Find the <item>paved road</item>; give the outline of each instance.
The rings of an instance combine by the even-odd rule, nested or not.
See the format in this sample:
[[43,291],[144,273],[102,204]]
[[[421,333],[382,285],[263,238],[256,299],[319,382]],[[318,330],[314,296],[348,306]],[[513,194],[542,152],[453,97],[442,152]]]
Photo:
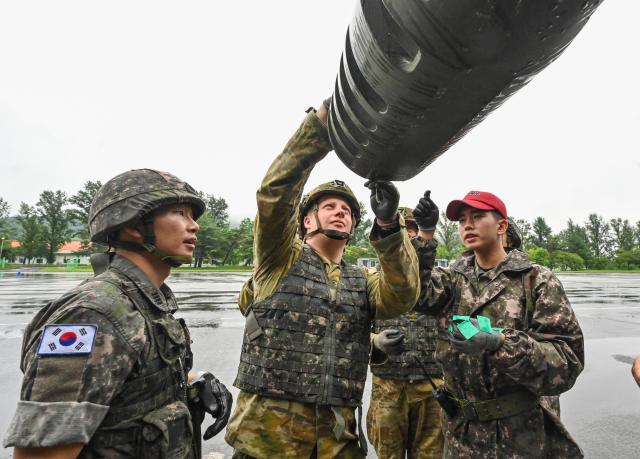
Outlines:
[[[586,368],[573,389],[562,396],[562,418],[589,458],[637,458],[636,434],[640,419],[640,390],[631,379],[629,359],[640,352],[640,275],[589,274],[560,275],[584,330],[586,341]],[[194,341],[195,369],[210,369],[230,387],[235,377],[243,328],[243,319],[234,306],[234,298],[247,274],[178,274],[168,281],[176,293],[182,306],[181,315],[188,321]],[[0,408],[0,431],[4,432],[13,413],[19,390],[21,376],[18,359],[22,330],[35,311],[53,297],[76,284],[87,275],[58,275],[30,274],[18,277],[13,273],[0,273]],[[205,444],[204,452],[217,459],[231,456],[221,434]],[[9,451],[0,450],[0,457],[9,457]],[[368,407],[368,397],[363,404]]]

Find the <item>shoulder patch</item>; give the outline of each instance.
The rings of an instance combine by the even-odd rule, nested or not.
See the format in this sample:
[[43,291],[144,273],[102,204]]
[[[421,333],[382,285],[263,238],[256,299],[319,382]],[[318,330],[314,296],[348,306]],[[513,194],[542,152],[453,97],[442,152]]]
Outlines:
[[90,324],[49,324],[44,327],[37,353],[39,356],[54,355],[83,355],[90,354],[92,350],[98,325]]

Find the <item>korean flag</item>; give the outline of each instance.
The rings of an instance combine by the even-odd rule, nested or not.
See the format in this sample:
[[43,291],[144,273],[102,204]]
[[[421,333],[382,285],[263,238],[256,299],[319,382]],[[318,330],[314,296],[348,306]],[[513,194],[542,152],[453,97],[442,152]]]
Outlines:
[[38,350],[38,355],[44,356],[49,355],[73,355],[90,354],[92,350],[96,333],[97,326],[92,324],[53,324],[45,326]]

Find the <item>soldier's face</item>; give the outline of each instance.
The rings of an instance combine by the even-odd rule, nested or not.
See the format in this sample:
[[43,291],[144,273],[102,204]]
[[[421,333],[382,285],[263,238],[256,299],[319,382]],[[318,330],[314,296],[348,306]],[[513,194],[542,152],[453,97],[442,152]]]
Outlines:
[[[352,216],[351,209],[347,201],[335,196],[325,196],[318,201],[318,219],[323,229],[330,229],[350,233],[352,225]],[[317,229],[317,223],[312,211],[305,216],[304,225],[308,232]]]
[[460,212],[458,220],[460,237],[466,249],[475,251],[494,246],[498,243],[500,243],[500,239],[506,230],[506,220],[496,217],[495,213],[465,206]]
[[409,237],[412,238],[417,236],[418,232],[418,228],[416,224],[411,221],[407,221],[406,224],[406,229]]
[[196,234],[199,229],[199,225],[193,218],[193,212],[190,205],[182,204],[164,206],[157,210],[154,215],[154,231],[156,239],[156,247],[161,251],[171,256],[192,256],[197,239]]

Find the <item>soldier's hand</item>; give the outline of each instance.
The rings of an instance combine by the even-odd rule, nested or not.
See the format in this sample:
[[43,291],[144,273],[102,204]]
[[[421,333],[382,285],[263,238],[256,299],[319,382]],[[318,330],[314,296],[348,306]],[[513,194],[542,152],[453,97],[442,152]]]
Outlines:
[[396,355],[402,353],[404,346],[403,342],[404,336],[399,330],[393,329],[386,329],[374,337],[373,344],[376,348],[388,355]]
[[232,402],[232,396],[225,386],[214,375],[209,372],[205,372],[195,381],[191,384],[198,387],[198,395],[199,401],[203,409],[210,414],[215,420],[213,424],[207,428],[203,436],[204,440],[210,439],[222,430],[226,425],[231,414]]
[[430,197],[431,190],[427,190],[419,201],[416,207],[413,211],[414,218],[419,229],[425,231],[434,231],[439,219],[439,211],[438,207]]
[[370,201],[372,210],[378,220],[383,223],[389,223],[395,221],[397,217],[397,212],[400,196],[398,190],[392,182],[388,181],[366,181],[365,186],[371,190]]
[[503,338],[502,333],[494,331],[488,333],[481,330],[480,331],[477,319],[471,317],[470,321],[479,331],[474,336],[469,339],[465,338],[458,328],[455,322],[453,324],[453,332],[450,334],[449,339],[451,347],[457,352],[469,354],[478,354],[486,351],[490,352],[494,352],[501,346]]

